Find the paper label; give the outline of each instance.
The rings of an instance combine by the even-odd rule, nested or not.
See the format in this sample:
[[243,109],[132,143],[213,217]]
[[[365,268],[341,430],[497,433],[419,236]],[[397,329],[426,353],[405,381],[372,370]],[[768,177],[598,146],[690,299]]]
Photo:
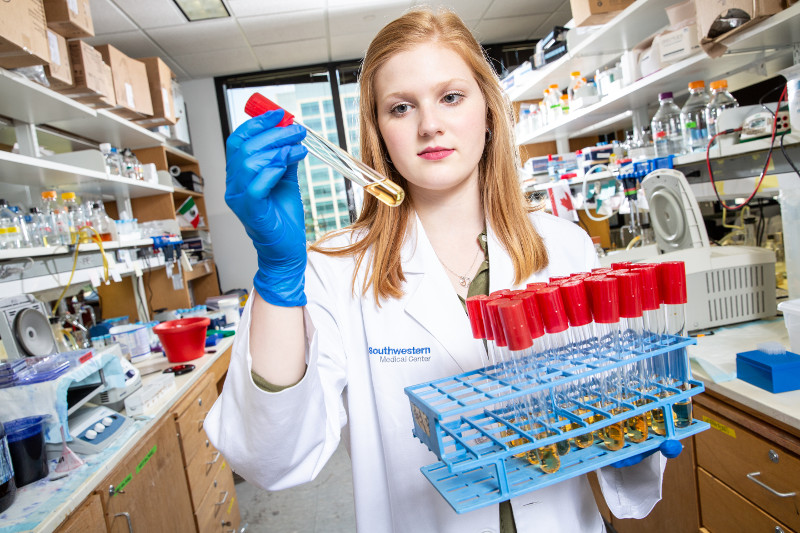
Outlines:
[[161,89],[162,95],[162,99],[164,110],[164,116],[169,119],[173,118],[172,110],[170,104],[169,97],[169,93],[166,88],[162,87]]
[[702,420],[708,423],[713,428],[731,437],[736,438],[735,431],[731,428],[721,423],[706,416],[702,416]]
[[144,467],[149,461],[156,452],[157,450],[157,445],[154,445],[136,467],[136,473],[138,474]]
[[97,271],[92,269],[89,273],[90,281],[93,287],[98,287],[100,284],[100,277]]
[[133,262],[133,267],[135,276],[138,278],[142,277],[143,273],[141,268],[139,264],[139,262],[135,262],[134,264]]
[[132,85],[126,82],[124,85],[125,87],[126,97],[128,105],[131,108],[135,108],[135,102],[133,90]]
[[121,282],[122,278],[120,272],[115,268],[109,270],[109,273],[114,282]]
[[47,30],[48,40],[50,55],[50,63],[60,66],[61,62],[57,36],[49,30]]
[[67,2],[69,10],[76,14],[77,16],[79,13],[78,0],[68,0]]

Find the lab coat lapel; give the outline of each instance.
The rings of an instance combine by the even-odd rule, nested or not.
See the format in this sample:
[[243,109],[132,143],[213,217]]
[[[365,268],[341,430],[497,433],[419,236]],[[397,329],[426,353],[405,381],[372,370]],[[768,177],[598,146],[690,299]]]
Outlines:
[[498,240],[490,225],[487,226],[487,236],[489,263],[490,292],[505,289],[517,289],[517,286],[513,286],[514,278],[514,273],[513,264],[510,257],[505,248]]
[[407,295],[405,311],[420,324],[442,345],[449,356],[462,371],[470,370],[486,364],[485,351],[481,343],[473,339],[467,316],[462,305],[432,247],[420,222],[417,218],[413,237],[408,239],[403,251],[404,259],[404,272],[407,278]]

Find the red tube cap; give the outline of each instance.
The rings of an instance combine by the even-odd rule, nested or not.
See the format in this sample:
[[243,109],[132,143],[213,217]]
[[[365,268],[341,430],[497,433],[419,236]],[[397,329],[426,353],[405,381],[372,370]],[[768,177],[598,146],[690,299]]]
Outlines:
[[485,327],[480,300],[488,299],[488,296],[482,295],[476,295],[466,299],[466,305],[473,336],[476,339],[485,339]]
[[528,283],[525,288],[529,291],[536,290],[543,288],[547,286],[547,283],[541,282],[536,282],[532,283]]
[[526,316],[525,315],[524,305],[522,301],[513,299],[500,301],[496,307],[498,310],[509,349],[515,351],[523,350],[531,347],[533,343]]
[[546,287],[536,292],[535,295],[538,306],[540,310],[546,333],[558,333],[564,331],[568,328],[568,321],[562,299],[558,287]]
[[586,325],[592,321],[591,308],[590,308],[585,286],[583,280],[576,280],[567,282],[561,284],[559,288],[569,322],[571,326],[576,327]]
[[495,335],[488,309],[487,308],[488,303],[502,298],[501,296],[491,297],[493,296],[489,296],[478,300],[481,311],[481,315],[484,325],[484,339],[494,341],[495,339]]
[[535,291],[526,291],[521,294],[514,296],[512,300],[518,300],[523,302],[526,317],[530,334],[533,339],[539,338],[544,335],[544,327],[540,312],[535,297]]
[[488,302],[486,306],[486,310],[489,316],[493,331],[495,344],[499,347],[506,347],[508,344],[499,314],[499,306],[507,300],[503,299],[496,299]]
[[602,267],[598,268],[594,268],[591,272],[594,274],[602,274],[613,271],[613,269],[608,267]]
[[284,110],[284,118],[276,125],[279,127],[287,126],[292,124],[294,120],[294,116],[264,96],[259,93],[254,93],[248,100],[245,105],[245,113],[252,117],[260,116],[268,111],[280,110]]
[[642,309],[647,311],[660,309],[660,296],[658,286],[658,282],[657,267],[650,265],[638,267],[635,271],[640,277],[642,285]]
[[627,261],[625,262],[616,262],[611,264],[612,271],[613,270],[628,269],[631,267],[632,263]]
[[619,323],[619,310],[618,299],[617,278],[613,277],[603,277],[603,278],[592,281],[590,285],[590,298],[594,321],[597,323]]
[[553,285],[554,282],[565,281],[569,280],[569,276],[551,276],[549,279],[549,283]]
[[641,282],[639,274],[631,272],[615,275],[618,283],[619,299],[619,311],[620,317],[629,318],[636,318],[642,316],[642,302],[641,304],[642,293]]
[[684,261],[675,261],[673,262],[665,262],[659,264],[659,290],[663,303],[668,304],[687,304],[686,274]]

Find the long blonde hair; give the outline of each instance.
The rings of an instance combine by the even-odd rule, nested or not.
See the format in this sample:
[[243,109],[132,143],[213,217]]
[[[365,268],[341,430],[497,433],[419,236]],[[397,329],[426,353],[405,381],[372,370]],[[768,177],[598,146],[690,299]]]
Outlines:
[[[380,306],[380,300],[403,295],[402,285],[405,280],[401,262],[401,252],[413,213],[413,200],[409,197],[407,182],[387,161],[387,151],[379,131],[374,89],[376,72],[394,55],[424,43],[435,42],[448,47],[460,55],[471,68],[487,104],[487,125],[491,134],[479,165],[479,186],[482,204],[489,223],[513,261],[516,284],[548,265],[548,257],[544,243],[529,220],[528,213],[534,210],[524,197],[518,179],[519,153],[514,141],[511,108],[503,93],[496,75],[479,44],[456,13],[444,10],[435,13],[428,8],[415,8],[385,26],[372,41],[366,53],[359,78],[360,94],[360,148],[363,162],[394,181],[406,191],[407,200],[398,207],[389,207],[366,193],[363,208],[356,222],[344,230],[327,235],[312,245],[310,249],[324,254],[337,256],[352,255],[357,259],[353,282],[354,292],[357,275],[365,259],[369,257],[369,274],[364,276],[361,291],[363,297],[372,285],[376,303]],[[330,237],[349,231],[359,236],[351,245],[336,248],[322,246]]]

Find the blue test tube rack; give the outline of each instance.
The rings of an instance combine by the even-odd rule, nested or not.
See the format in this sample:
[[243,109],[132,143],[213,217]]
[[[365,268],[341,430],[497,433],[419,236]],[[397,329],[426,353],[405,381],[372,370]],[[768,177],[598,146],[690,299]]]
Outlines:
[[[533,361],[523,364],[522,372],[512,373],[507,366],[492,366],[406,388],[414,421],[413,434],[441,460],[422,468],[422,472],[457,513],[463,513],[513,498],[659,447],[666,439],[682,439],[710,428],[708,423],[693,419],[687,427],[675,427],[672,406],[704,391],[703,383],[689,378],[686,347],[697,342],[693,339],[667,335],[649,337],[639,349],[625,348],[618,353],[594,354],[585,353],[566,361],[555,361],[545,364]],[[673,361],[682,361],[687,375],[680,376],[683,387],[664,385],[660,379],[649,383],[645,392],[626,388],[620,406],[626,410],[616,415],[601,407],[600,396],[576,404],[573,411],[555,407],[558,424],[542,422],[532,429],[524,428],[514,422],[515,411],[512,405],[528,395],[543,394],[552,400],[557,391],[574,381],[608,373],[623,366],[657,357],[665,357]],[[656,409],[663,409],[665,432],[663,436],[648,432],[647,440],[637,443],[626,441],[621,449],[612,452],[597,442],[582,450],[573,446],[569,453],[560,457],[561,465],[558,471],[548,474],[525,458],[525,452],[590,433]],[[568,431],[561,429],[570,424],[578,426]]]

